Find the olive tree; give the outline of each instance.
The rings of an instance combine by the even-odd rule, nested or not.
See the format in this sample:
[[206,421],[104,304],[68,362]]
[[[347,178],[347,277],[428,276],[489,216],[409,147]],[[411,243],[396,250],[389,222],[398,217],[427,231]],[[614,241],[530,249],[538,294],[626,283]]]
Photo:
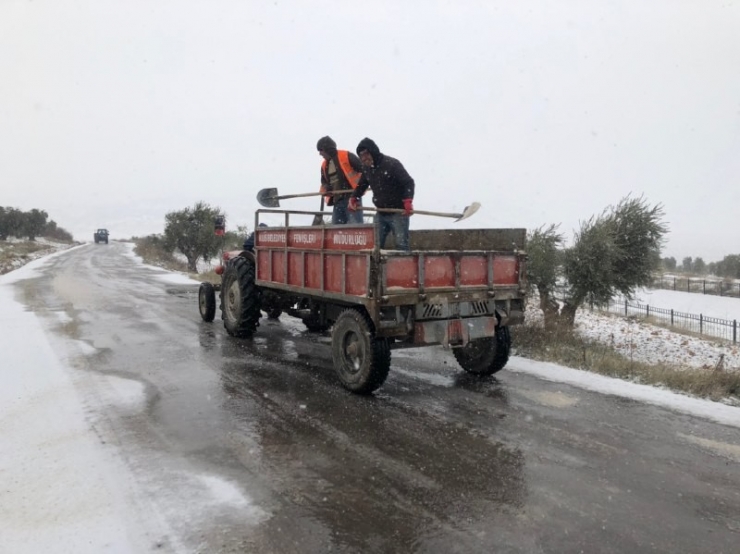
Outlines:
[[725,256],[721,261],[715,263],[715,271],[718,276],[733,278],[740,278],[740,255],[734,254]]
[[538,289],[546,327],[550,329],[561,327],[572,329],[577,309],[586,302],[605,306],[615,295],[620,294],[628,298],[632,296],[636,288],[649,285],[654,271],[660,264],[660,250],[667,227],[663,220],[664,213],[661,205],[650,206],[643,198],[627,198],[584,222],[574,236],[573,245],[563,250],[559,257],[557,252],[563,238],[552,225],[546,229],[541,228],[530,234],[528,243],[529,257],[528,277],[530,284]]
[[706,262],[700,257],[696,257],[693,262],[693,268],[694,272],[700,275],[706,274],[707,270]]
[[222,241],[214,232],[214,218],[221,213],[220,208],[211,206],[201,201],[196,203],[193,207],[168,213],[165,217],[164,243],[170,251],[178,250],[187,258],[188,271],[197,272],[197,263],[201,258],[207,261],[216,256]]
[[18,238],[24,236],[23,229],[25,218],[24,213],[18,209],[10,207],[0,207],[0,240],[5,240],[10,236],[14,236]]
[[47,223],[48,216],[47,211],[35,209],[23,213],[23,235],[28,237],[29,241],[35,241],[35,238],[42,235]]
[[559,304],[556,298],[556,294],[558,279],[561,274],[562,256],[562,249],[564,237],[558,230],[558,225],[541,226],[528,234],[527,243],[528,258],[527,263],[527,275],[530,286],[536,288],[539,296],[540,307],[545,317],[546,326],[551,327],[555,323],[559,309]]

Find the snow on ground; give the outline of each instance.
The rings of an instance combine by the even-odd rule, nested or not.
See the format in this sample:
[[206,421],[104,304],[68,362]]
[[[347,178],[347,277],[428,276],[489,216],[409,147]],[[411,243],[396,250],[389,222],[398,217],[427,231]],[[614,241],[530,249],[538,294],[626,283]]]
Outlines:
[[725,370],[740,370],[740,347],[736,344],[710,341],[696,337],[678,334],[667,329],[648,324],[638,319],[607,315],[580,309],[576,318],[576,329],[583,336],[612,346],[626,358],[652,364],[664,363],[679,368],[701,368],[711,370],[717,365],[721,357],[724,356],[722,364]]
[[[214,269],[218,265],[220,264],[220,257],[218,256],[208,261],[204,261],[201,257],[196,264],[197,269],[199,273],[205,273]],[[187,264],[187,257],[179,251],[175,251],[173,255],[175,259],[183,263]]]
[[[693,368],[713,369],[723,355],[723,369],[728,370],[740,371],[740,345],[727,342],[710,340],[678,333],[665,328],[649,324],[636,318],[629,318],[581,309],[577,312],[575,323],[577,332],[582,336],[612,346],[623,355],[630,359],[651,364],[668,364],[678,369]],[[706,307],[714,307],[720,311],[732,312],[735,308],[734,303],[740,304],[738,299],[672,291],[646,291],[657,293],[672,293],[670,299],[683,308],[690,306],[700,310]],[[525,319],[529,322],[538,322],[543,321],[537,298],[529,298]],[[718,306],[718,300],[723,300],[729,307],[723,308]],[[656,304],[656,307],[671,307]],[[660,294],[655,298],[663,298]],[[701,303],[703,298],[707,304]]]
[[47,339],[39,319],[14,300],[14,289],[7,284],[35,276],[35,267],[46,262],[47,258],[0,277],[0,346],[3,382],[0,392],[0,480],[3,489],[0,498],[0,550],[11,553],[54,552],[135,552],[144,545],[134,543],[127,533],[126,522],[133,520],[124,508],[125,483],[118,480],[117,463],[102,448],[85,417],[85,409],[75,389],[70,369],[58,360]]
[[669,309],[685,313],[689,313],[728,320],[740,320],[740,298],[712,295],[706,295],[694,292],[690,293],[679,291],[665,290],[639,289],[634,297],[637,302],[654,307]]
[[703,280],[709,282],[719,282],[719,281],[735,283],[735,284],[740,283],[740,279],[736,279],[721,277],[714,275],[691,275],[681,274],[665,273],[661,276],[664,281],[681,280],[691,279],[694,283]]
[[[0,389],[0,460],[0,539],[3,551],[18,553],[53,552],[139,552],[149,549],[144,537],[130,534],[131,522],[140,521],[126,495],[131,477],[101,444],[85,415],[86,408],[73,383],[80,376],[53,351],[39,318],[14,299],[13,283],[36,276],[36,269],[63,251],[33,262],[0,278],[0,345],[3,385]],[[627,382],[561,366],[512,357],[509,370],[602,393],[626,397],[740,428],[740,408],[678,394],[654,387]],[[623,337],[634,355],[648,355],[711,366],[719,352],[712,343],[674,334],[666,330],[584,311],[577,315],[578,330],[618,344],[617,337]],[[233,485],[215,476],[200,478],[213,501],[242,505],[244,501]],[[107,383],[117,398],[135,411],[144,399],[141,388],[124,379],[110,378]],[[194,283],[184,275],[148,266],[158,277],[174,283]],[[141,263],[129,243],[126,254]],[[677,350],[696,351],[683,359]],[[297,322],[283,316],[285,324],[296,326]],[[534,302],[530,302],[530,317],[535,318]],[[441,379],[438,386],[454,386]]]
[[34,241],[36,245],[40,245],[46,247],[37,251],[24,254],[18,254],[18,246],[30,242],[24,239],[18,239],[14,237],[9,237],[4,241],[0,242],[0,257],[6,256],[10,259],[4,263],[0,263],[0,275],[21,267],[30,262],[58,251],[68,249],[75,245],[71,244],[57,242],[41,237],[38,238]]
[[585,371],[565,367],[550,363],[534,361],[522,358],[512,357],[506,370],[530,374],[549,381],[568,384],[580,388],[606,394],[614,395],[664,407],[671,410],[708,419],[726,425],[740,428],[740,408],[671,392],[660,388],[620,380]]
[[149,265],[144,263],[143,259],[134,252],[135,244],[133,243],[123,243],[126,248],[125,254],[133,259],[142,266],[156,272],[156,278],[165,282],[172,284],[188,284],[192,285],[198,283],[186,274],[173,271],[169,271],[157,266]]

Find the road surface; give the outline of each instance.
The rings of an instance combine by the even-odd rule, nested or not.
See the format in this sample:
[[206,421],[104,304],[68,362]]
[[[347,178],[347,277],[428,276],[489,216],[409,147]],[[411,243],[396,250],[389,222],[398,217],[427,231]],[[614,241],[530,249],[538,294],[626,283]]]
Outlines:
[[127,254],[129,246],[114,242],[77,248],[51,260],[38,278],[18,283],[19,299],[43,318],[56,351],[69,363],[89,422],[104,448],[118,459],[140,518],[128,524],[150,529],[152,552],[570,552],[690,552],[735,553],[740,551],[740,430],[642,403],[588,391],[505,370],[493,378],[472,378],[459,369],[451,353],[438,348],[395,351],[389,380],[373,397],[355,396],[342,389],[332,370],[328,335],[308,334],[300,322],[284,315],[277,321],[263,319],[254,340],[228,337],[218,316],[212,324],[201,322],[197,308],[197,284],[170,284]]

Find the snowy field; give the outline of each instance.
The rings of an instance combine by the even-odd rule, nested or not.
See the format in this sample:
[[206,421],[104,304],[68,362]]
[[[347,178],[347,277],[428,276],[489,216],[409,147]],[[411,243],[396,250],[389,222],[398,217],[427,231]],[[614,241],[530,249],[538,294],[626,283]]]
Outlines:
[[[740,344],[681,334],[662,327],[650,324],[638,318],[629,318],[581,309],[576,314],[576,329],[583,336],[611,346],[630,359],[652,364],[662,363],[673,366],[677,369],[690,368],[713,369],[722,357],[723,369],[731,371],[740,370]],[[652,306],[697,314],[701,313],[722,314],[740,318],[740,299],[664,290],[640,290],[637,295],[638,301]],[[526,318],[530,322],[542,321],[542,314],[536,299],[529,299]]]
[[673,309],[680,312],[689,313],[728,320],[740,320],[740,299],[732,297],[722,297],[711,295],[659,289],[658,290],[642,289],[636,295],[637,302],[651,306],[667,309]]
[[641,290],[636,298],[625,303],[624,299],[617,299],[608,308],[609,313],[645,319],[648,315],[653,320],[674,329],[696,334],[709,339],[719,339],[735,344],[740,343],[740,316],[740,301],[737,297],[708,295],[678,291],[658,290]]

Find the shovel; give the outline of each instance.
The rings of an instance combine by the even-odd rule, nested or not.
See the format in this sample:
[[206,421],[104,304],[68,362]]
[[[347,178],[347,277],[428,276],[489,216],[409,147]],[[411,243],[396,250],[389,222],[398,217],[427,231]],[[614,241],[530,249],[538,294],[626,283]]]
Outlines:
[[[455,218],[455,222],[459,222],[472,216],[480,209],[481,205],[477,202],[474,202],[470,205],[465,207],[462,213],[436,212],[432,211],[416,210],[411,211],[409,215],[425,215],[443,217]],[[383,213],[397,213],[401,214],[405,213],[405,209],[383,208],[373,208],[363,207],[364,211]]]
[[[284,199],[315,196],[330,194],[325,192],[316,192],[287,195],[278,195],[277,188],[267,188],[259,191],[257,195],[257,200],[262,206],[270,208],[276,208],[280,207],[279,200]],[[479,202],[474,202],[470,205],[465,207],[462,213],[435,212],[431,211],[415,210],[410,213],[413,214],[455,218],[456,222],[469,218],[479,210],[481,206]],[[362,207],[364,211],[383,213],[405,213],[404,209]],[[350,194],[353,190],[339,191],[332,194]]]
[[285,195],[278,195],[278,191],[277,188],[266,188],[260,190],[257,195],[257,200],[262,206],[270,208],[276,208],[280,207],[279,200],[284,199],[299,198],[304,197],[319,196],[334,195],[349,194],[353,192],[353,190],[349,190],[333,192],[315,192],[295,194]]
[[312,222],[312,226],[318,226],[323,224],[323,218],[325,203],[325,199],[323,195],[321,198],[321,204],[320,208],[321,214],[316,214]]

